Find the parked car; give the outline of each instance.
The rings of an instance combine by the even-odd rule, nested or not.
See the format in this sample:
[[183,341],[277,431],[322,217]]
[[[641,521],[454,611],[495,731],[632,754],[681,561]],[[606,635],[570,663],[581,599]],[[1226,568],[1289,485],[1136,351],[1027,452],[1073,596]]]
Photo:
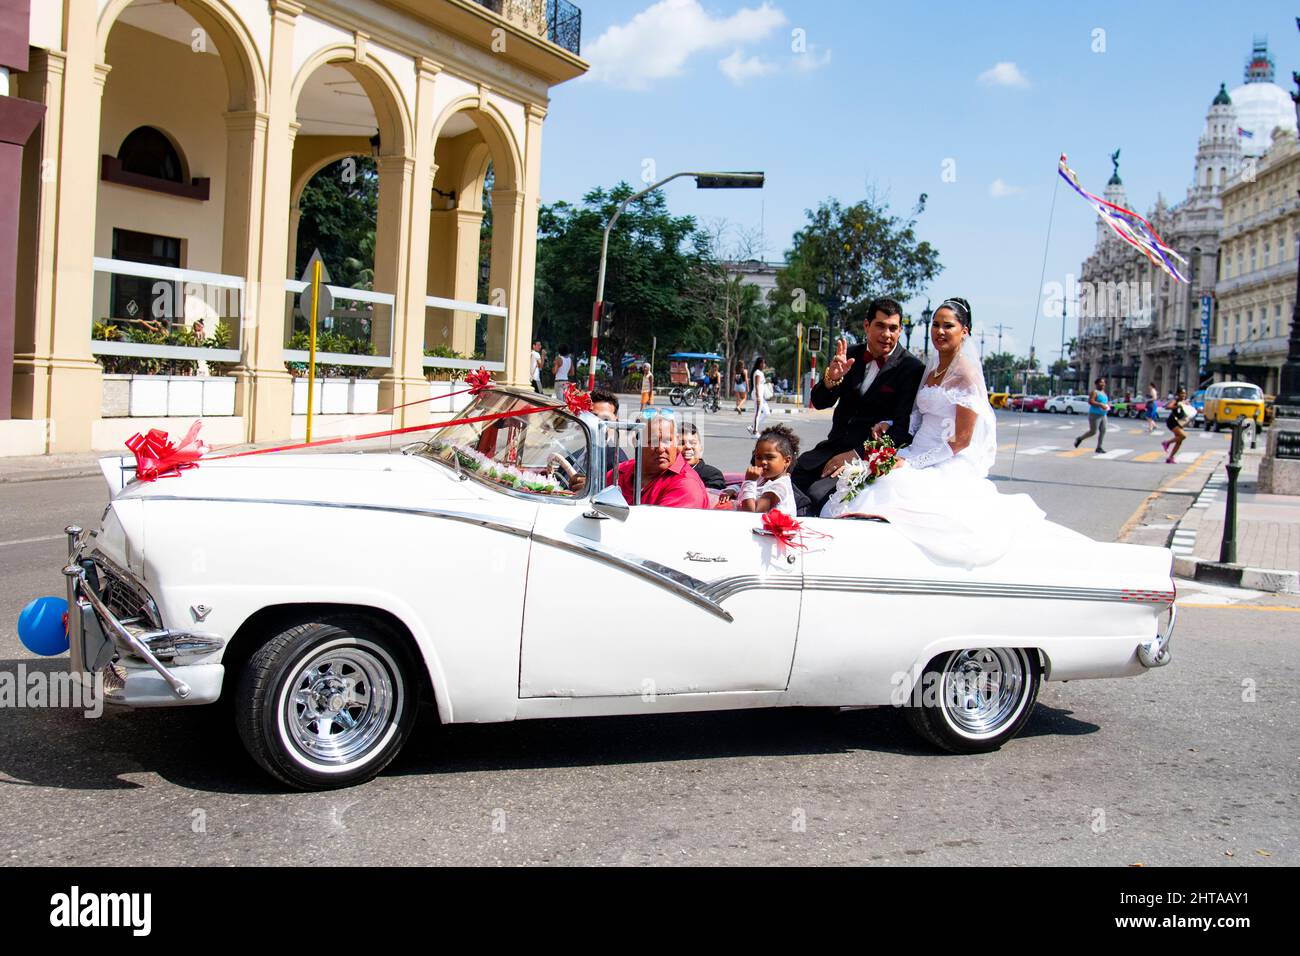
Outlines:
[[[71,670],[102,674],[109,703],[142,708],[230,703],[237,732],[254,760],[277,781],[302,790],[340,787],[373,778],[394,758],[413,730],[418,704],[428,703],[444,724],[788,706],[900,705],[926,741],[957,753],[989,752],[1014,737],[1029,717],[1042,681],[1138,675],[1169,660],[1175,596],[1168,549],[1084,541],[1048,562],[1028,545],[974,571],[934,563],[891,525],[880,521],[804,519],[804,528],[829,534],[814,550],[787,549],[753,513],[633,506],[604,477],[636,425],[601,421],[529,391],[495,387],[476,396],[463,416],[513,416],[451,427],[389,454],[267,454],[213,461],[161,481],[132,480],[127,459],[106,459],[102,467],[114,494],[98,529],[69,528],[68,591]],[[212,759],[204,740],[178,742],[198,762]]]
[[1087,395],[1059,395],[1048,398],[1045,404],[1045,410],[1052,413],[1085,414],[1089,412],[1089,404]]
[[[1149,406],[1149,402],[1145,400],[1129,403],[1127,417],[1131,418],[1142,419],[1146,418]],[[1168,403],[1161,402],[1157,401],[1156,416],[1158,420],[1162,421],[1168,418],[1169,412]]]
[[1264,394],[1264,411],[1262,423],[1264,427],[1270,426],[1275,419],[1276,411],[1275,405],[1277,396]]
[[1039,412],[1044,412],[1047,400],[1047,396],[1026,396],[1022,406],[1024,411]]
[[1204,402],[1204,428],[1218,431],[1225,425],[1232,425],[1240,416],[1254,420],[1257,427],[1263,425],[1265,401],[1263,393],[1259,386],[1246,382],[1234,381],[1211,384],[1205,391]]

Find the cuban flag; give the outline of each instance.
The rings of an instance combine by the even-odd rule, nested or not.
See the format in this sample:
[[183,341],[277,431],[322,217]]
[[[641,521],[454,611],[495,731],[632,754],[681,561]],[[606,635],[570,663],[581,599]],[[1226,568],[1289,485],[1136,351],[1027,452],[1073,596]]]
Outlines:
[[1236,129],[1240,138],[1253,139],[1254,135],[1253,131],[1240,127]]

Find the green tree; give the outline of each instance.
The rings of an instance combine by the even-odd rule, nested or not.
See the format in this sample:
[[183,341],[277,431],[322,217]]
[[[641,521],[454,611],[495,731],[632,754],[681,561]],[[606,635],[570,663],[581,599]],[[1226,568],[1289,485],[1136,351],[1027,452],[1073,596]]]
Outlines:
[[301,216],[297,237],[295,278],[299,277],[314,249],[318,249],[333,284],[354,288],[372,288],[374,272],[375,229],[378,205],[378,173],[373,159],[367,156],[348,157],[325,166],[305,186],[299,201]]
[[[655,191],[628,206],[611,232],[607,260],[605,300],[613,305],[600,346],[601,357],[611,364],[614,387],[621,385],[621,357],[628,352],[649,354],[653,337],[657,336],[661,353],[698,346],[702,326],[707,322],[696,288],[710,265],[706,238],[698,229],[694,218],[670,216],[662,191]],[[587,352],[603,230],[618,204],[635,192],[627,183],[620,183],[611,189],[596,188],[586,194],[579,206],[560,201],[539,210],[538,268],[535,290],[535,335],[547,343],[573,345],[579,358]]]
[[[872,190],[866,197],[847,207],[834,197],[822,202],[815,210],[806,210],[807,226],[795,232],[784,266],[777,274],[777,286],[771,297],[775,308],[787,305],[797,313],[818,300],[818,279],[830,282],[833,274],[848,282],[848,297],[838,323],[839,330],[864,319],[865,306],[875,296],[888,295],[904,301],[930,284],[942,269],[936,248],[915,236],[915,218],[904,219],[891,213],[887,202]],[[834,346],[826,334],[824,348],[829,352]]]

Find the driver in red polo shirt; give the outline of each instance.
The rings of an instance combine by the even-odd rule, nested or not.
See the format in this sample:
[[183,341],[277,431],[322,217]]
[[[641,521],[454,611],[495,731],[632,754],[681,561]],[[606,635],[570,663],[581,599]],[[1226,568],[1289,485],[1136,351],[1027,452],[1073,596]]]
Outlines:
[[[647,423],[641,470],[641,504],[671,507],[708,509],[709,498],[702,480],[680,452],[674,419],[670,416],[656,415]],[[626,501],[633,503],[635,461],[625,461],[618,466],[618,484]]]

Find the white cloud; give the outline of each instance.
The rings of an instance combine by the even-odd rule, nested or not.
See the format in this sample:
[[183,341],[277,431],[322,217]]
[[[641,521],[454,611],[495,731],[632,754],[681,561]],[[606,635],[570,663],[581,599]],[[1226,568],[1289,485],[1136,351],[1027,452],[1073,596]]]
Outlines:
[[736,50],[718,65],[731,77],[728,65],[742,79],[732,78],[735,83],[763,73],[768,65],[758,57],[742,58],[741,46],[764,39],[788,21],[784,13],[765,0],[760,6],[742,8],[726,18],[709,15],[698,0],[659,0],[624,24],[610,27],[584,50],[584,56],[592,66],[586,77],[626,89],[647,89],[655,80],[680,75],[687,61],[696,54],[730,47]]
[[778,64],[768,61],[756,55],[744,58],[738,48],[727,57],[720,61],[718,65],[721,71],[737,86],[742,85],[749,80],[771,74],[779,69]]
[[809,44],[806,52],[792,56],[792,66],[795,71],[806,73],[813,72],[829,64],[831,60],[831,49],[820,52],[815,44]]
[[997,199],[1004,198],[1022,193],[1024,191],[1023,187],[1010,185],[1000,178],[996,178],[989,186],[989,195],[993,198]]
[[1029,80],[1014,62],[1004,61],[997,64],[979,76],[978,80],[982,85],[989,86],[1018,87],[1024,88],[1029,86]]

